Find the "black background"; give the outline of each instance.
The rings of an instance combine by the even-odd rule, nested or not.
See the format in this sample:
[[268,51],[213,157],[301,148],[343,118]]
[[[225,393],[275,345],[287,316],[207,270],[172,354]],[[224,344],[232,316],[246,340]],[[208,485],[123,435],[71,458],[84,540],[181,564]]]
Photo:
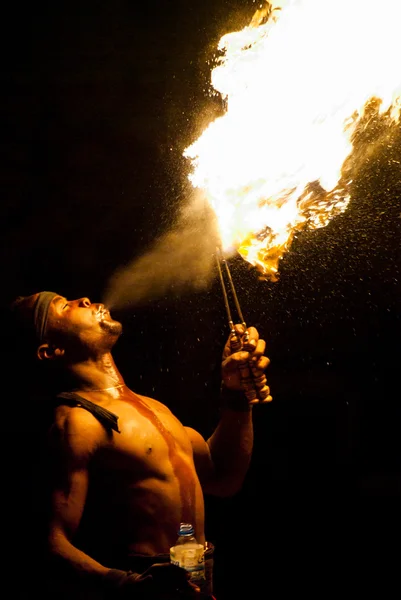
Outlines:
[[[206,499],[208,538],[216,544],[215,586],[218,600],[263,588],[269,596],[288,585],[325,590],[372,557],[394,557],[393,543],[399,545],[400,470],[399,297],[399,267],[401,134],[398,127],[376,154],[360,161],[348,210],[319,231],[300,233],[280,264],[280,280],[274,284],[259,280],[256,272],[237,256],[230,263],[245,317],[266,338],[273,403],[254,409],[255,443],[252,464],[242,491],[233,500]],[[158,236],[169,230],[190,193],[183,151],[222,110],[221,100],[209,96],[210,61],[222,34],[247,25],[256,7],[252,0],[219,0],[190,3],[181,0],[144,2],[81,2],[33,3],[28,7],[16,4],[3,12],[2,93],[2,276],[4,300],[47,288],[72,298],[85,295],[98,302],[113,271],[143,253]],[[184,423],[209,436],[218,419],[218,369],[220,353],[228,332],[217,272],[207,287],[198,291],[169,289],[161,297],[118,313],[125,330],[113,353],[123,375],[134,390],[163,400]],[[22,536],[16,524],[15,538]]]

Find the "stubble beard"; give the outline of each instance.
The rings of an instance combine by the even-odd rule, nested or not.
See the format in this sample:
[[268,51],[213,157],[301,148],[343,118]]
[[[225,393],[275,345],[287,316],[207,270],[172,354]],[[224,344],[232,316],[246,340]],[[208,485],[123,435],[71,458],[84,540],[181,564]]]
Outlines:
[[120,337],[122,333],[122,325],[120,322],[112,320],[101,320],[100,323],[100,327],[106,332],[110,335],[116,338]]

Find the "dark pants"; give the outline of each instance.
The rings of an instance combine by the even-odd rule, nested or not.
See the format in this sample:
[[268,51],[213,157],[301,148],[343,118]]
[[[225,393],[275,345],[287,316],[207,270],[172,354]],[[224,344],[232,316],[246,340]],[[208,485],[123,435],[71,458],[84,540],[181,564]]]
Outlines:
[[[161,554],[152,556],[136,554],[132,554],[127,557],[127,561],[123,568],[128,571],[130,570],[136,573],[142,573],[155,563],[166,563],[170,561],[170,554]],[[202,599],[213,599],[213,558],[214,548],[213,544],[206,542],[205,559],[205,573],[206,577],[204,583],[198,584],[201,589]]]

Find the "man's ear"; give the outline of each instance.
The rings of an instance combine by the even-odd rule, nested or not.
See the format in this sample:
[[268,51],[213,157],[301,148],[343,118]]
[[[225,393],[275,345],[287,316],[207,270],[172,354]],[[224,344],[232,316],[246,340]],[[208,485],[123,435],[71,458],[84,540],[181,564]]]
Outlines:
[[39,360],[54,360],[59,358],[63,356],[66,350],[51,345],[47,343],[43,343],[38,347],[37,352],[37,356]]

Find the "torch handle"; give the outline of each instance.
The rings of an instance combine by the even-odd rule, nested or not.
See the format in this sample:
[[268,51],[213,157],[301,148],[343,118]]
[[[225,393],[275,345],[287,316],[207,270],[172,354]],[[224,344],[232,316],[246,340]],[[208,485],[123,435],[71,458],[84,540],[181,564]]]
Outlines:
[[272,397],[270,394],[270,389],[268,385],[266,385],[266,378],[263,370],[258,369],[255,364],[252,358],[252,352],[254,351],[254,347],[249,344],[249,339],[247,331],[243,337],[242,346],[243,350],[248,351],[251,355],[249,362],[249,367],[252,379],[256,394],[255,395],[256,397],[250,401],[251,404],[272,402]]
[[[255,367],[252,357],[247,363],[239,366],[240,372],[241,384],[247,399],[250,404],[271,402],[272,398],[270,394],[270,389],[266,384],[266,378],[263,371]],[[231,330],[230,347],[233,352],[237,352],[241,350],[247,351],[251,353],[254,349],[254,347],[248,344],[248,335],[245,333],[243,342],[239,337],[233,328]]]
[[[256,390],[253,379],[251,370],[249,364],[241,364],[239,367],[240,373],[241,385],[247,399],[250,404],[257,401],[257,395]],[[232,352],[237,352],[244,348],[241,339],[237,334],[232,324],[231,330],[230,341],[230,347]]]

